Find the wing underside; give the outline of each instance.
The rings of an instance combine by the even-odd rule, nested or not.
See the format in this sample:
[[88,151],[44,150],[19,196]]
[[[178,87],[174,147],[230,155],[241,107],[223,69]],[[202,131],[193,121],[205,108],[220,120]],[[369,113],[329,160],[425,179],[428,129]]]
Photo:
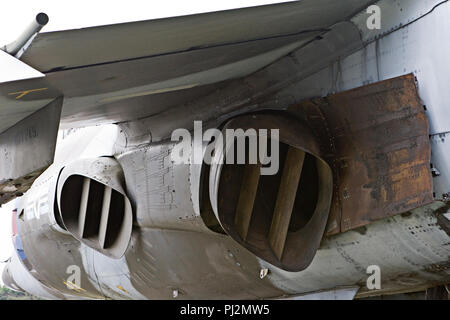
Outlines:
[[62,122],[64,126],[84,126],[93,124],[119,122],[150,116],[174,106],[197,98],[222,87],[227,81],[244,77],[271,64],[286,55],[304,46],[325,33],[335,24],[346,20],[373,1],[349,0],[342,1],[326,0],[305,0],[266,6],[155,20],[39,34],[21,58],[24,63],[44,74],[43,78],[0,83],[0,132],[43,107],[58,96],[64,96]]
[[[333,29],[337,24],[348,23],[349,19],[373,2],[369,0],[303,0],[280,4],[179,17],[38,34],[18,61],[13,56],[8,59],[19,63],[31,73],[19,78],[0,78],[7,80],[0,83],[0,144],[5,151],[0,156],[0,162],[8,162],[8,154],[16,150],[10,139],[11,131],[21,135],[24,122],[57,99],[62,101],[61,118],[48,127],[65,128],[124,122],[170,113],[163,123],[176,125],[170,111],[184,106],[186,110],[198,101],[219,91],[226,97],[211,100],[215,103],[223,103],[243,92],[236,80],[245,79],[247,87],[258,87],[265,77],[246,80],[249,76],[262,72],[288,55],[308,47],[321,39],[331,52],[335,49],[332,39],[342,39],[346,36]],[[54,150],[36,148],[35,158],[42,160],[19,168],[12,175],[0,176],[0,183],[14,183],[17,179],[42,168],[43,164],[52,162]],[[52,137],[47,143],[53,145],[56,137]],[[324,41],[331,32],[331,43]],[[270,74],[265,81],[273,82]],[[234,85],[236,91],[226,91]],[[320,61],[319,55],[315,60]]]

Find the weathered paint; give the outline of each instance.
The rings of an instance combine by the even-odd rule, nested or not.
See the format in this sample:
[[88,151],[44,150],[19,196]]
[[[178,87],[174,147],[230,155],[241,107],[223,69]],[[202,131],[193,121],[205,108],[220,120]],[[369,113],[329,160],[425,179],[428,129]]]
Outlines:
[[[51,220],[34,220],[24,235],[24,248],[45,283],[69,295],[60,278],[69,263],[83,265],[82,288],[91,293],[90,297],[153,298],[173,299],[176,291],[179,298],[269,298],[291,296],[353,285],[361,287],[358,297],[424,289],[450,281],[448,262],[450,258],[449,237],[438,223],[438,219],[448,212],[448,203],[437,201],[425,207],[381,220],[358,229],[324,239],[311,265],[304,271],[291,273],[279,269],[257,258],[228,237],[211,231],[204,225],[199,212],[199,194],[192,191],[201,178],[186,166],[174,167],[167,158],[173,145],[161,143],[128,150],[117,156],[125,171],[128,193],[136,208],[137,218],[132,240],[123,261],[113,271],[104,267],[111,262],[99,259],[98,253],[47,225]],[[257,83],[263,83],[264,73],[284,77],[289,69],[298,71],[301,62],[294,63],[292,56],[258,74],[260,82],[255,78],[248,78],[243,90],[240,82],[222,92],[223,97],[234,97],[220,100],[221,106],[208,113],[203,113],[218,97],[213,95],[196,105],[161,115],[145,123],[153,125],[151,135],[146,131],[134,130],[134,136],[166,137],[172,126],[191,121],[190,116],[204,115],[207,120],[233,111],[267,107],[284,109],[288,105],[310,98],[345,90],[416,71],[420,95],[427,107],[427,118],[431,120],[431,134],[448,132],[445,101],[448,90],[439,86],[448,83],[447,45],[441,42],[446,37],[449,3],[438,7],[431,13],[407,26],[397,26],[373,42],[365,38],[364,26],[360,25],[363,37],[356,41],[342,41],[339,54],[320,54],[321,61],[297,77],[292,77],[283,85],[275,83],[276,90],[268,90],[269,97],[258,95],[258,88],[268,89],[266,84],[259,88]],[[382,290],[369,291],[365,286],[369,265],[378,265],[382,271]],[[299,51],[296,60],[312,64],[319,40],[308,51],[307,47]],[[428,12],[437,1],[415,1],[422,14]],[[432,143],[434,156],[445,153],[443,145]],[[450,181],[445,169],[437,168],[441,174],[438,178],[446,182]],[[241,97],[258,97],[250,101],[256,105],[246,105]],[[349,56],[356,43],[366,47]],[[358,24],[346,23],[348,30],[358,29]],[[268,269],[267,276],[260,278],[261,269]],[[407,21],[420,16],[416,11]],[[337,62],[327,67],[328,63],[337,58]],[[438,30],[431,37],[429,30]],[[123,277],[129,277],[130,282],[122,281]],[[445,50],[438,52],[441,44]],[[442,167],[447,162],[439,160]],[[69,255],[64,251],[74,249]],[[118,287],[122,286],[131,296]],[[111,279],[117,276],[117,283]]]

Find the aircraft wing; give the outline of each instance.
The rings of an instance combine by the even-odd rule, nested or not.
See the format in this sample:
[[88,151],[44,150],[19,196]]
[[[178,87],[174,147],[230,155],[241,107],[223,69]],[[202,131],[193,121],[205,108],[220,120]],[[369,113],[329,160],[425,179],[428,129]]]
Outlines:
[[[368,6],[373,0],[304,0],[279,4],[226,11],[65,31],[38,34],[20,58],[21,62],[30,68],[33,74],[20,80],[0,82],[0,134],[0,145],[5,150],[0,156],[1,162],[12,162],[10,149],[20,144],[24,147],[13,155],[32,161],[30,165],[16,164],[15,177],[0,169],[0,203],[3,195],[20,194],[25,190],[1,192],[2,183],[8,182],[8,190],[14,190],[11,183],[35,170],[39,172],[53,161],[53,153],[35,148],[36,155],[30,159],[29,146],[34,136],[43,137],[34,124],[40,121],[47,123],[44,129],[51,131],[49,145],[54,146],[56,139],[53,135],[60,123],[64,127],[74,127],[122,122],[152,116],[221,89],[232,80],[242,78],[252,74],[327,33],[333,25],[345,21]],[[61,118],[51,123],[43,110],[50,105],[55,108],[56,98],[60,98]],[[38,112],[43,113],[30,120],[30,116]]]

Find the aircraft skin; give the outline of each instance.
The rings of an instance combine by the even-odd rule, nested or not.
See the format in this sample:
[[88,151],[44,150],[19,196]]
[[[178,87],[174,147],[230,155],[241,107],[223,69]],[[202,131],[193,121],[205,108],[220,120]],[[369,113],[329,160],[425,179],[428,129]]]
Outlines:
[[[450,46],[442,41],[450,32],[444,27],[450,13],[450,4],[444,1],[380,1],[382,29],[367,29],[367,9],[374,1],[343,1],[333,6],[327,1],[306,1],[226,12],[223,19],[251,13],[277,26],[280,22],[268,19],[273,15],[296,14],[331,6],[327,14],[338,13],[337,17],[294,33],[265,42],[236,43],[225,47],[211,45],[206,56],[197,57],[186,51],[174,57],[156,52],[134,61],[121,60],[120,53],[109,52],[106,61],[121,61],[111,66],[94,61],[99,54],[94,47],[91,61],[75,61],[71,67],[63,62],[64,46],[58,49],[54,63],[42,60],[45,44],[36,38],[35,47],[28,48],[20,59],[47,76],[27,81],[35,87],[50,88],[25,102],[46,104],[61,91],[64,96],[61,117],[61,128],[88,126],[94,124],[111,124],[81,129],[60,140],[52,165],[37,177],[30,189],[17,199],[17,213],[13,218],[15,251],[3,274],[3,282],[10,288],[50,299],[299,299],[307,297],[323,298],[332,291],[335,298],[360,298],[425,290],[450,283],[450,247],[447,210],[450,187],[447,140],[450,125],[445,111],[448,92],[445,88],[450,73],[447,56]],[[389,192],[398,195],[401,205],[390,203],[380,216],[352,220],[347,230],[345,220],[333,226],[333,202],[328,203],[324,224],[292,252],[312,250],[302,258],[273,260],[257,247],[241,242],[222,215],[227,202],[233,203],[232,196],[222,198],[222,177],[231,172],[225,167],[210,171],[203,165],[174,163],[171,156],[178,143],[170,140],[171,132],[178,128],[194,129],[194,121],[203,121],[205,128],[219,128],[250,115],[262,121],[276,121],[275,111],[293,113],[297,110],[288,107],[316,97],[335,97],[382,86],[375,106],[386,105],[390,93],[415,100],[417,93],[426,108],[415,114],[409,99],[408,111],[378,108],[383,116],[371,119],[369,129],[360,127],[355,140],[364,139],[383,122],[394,121],[391,138],[405,134],[403,129],[424,123],[426,144],[409,132],[406,137],[411,149],[420,148],[422,156],[410,153],[403,157],[401,164],[412,164],[405,175],[395,175],[392,181],[423,181],[423,190],[412,185],[404,192],[393,187]],[[328,157],[310,145],[300,147],[311,157],[318,159],[314,168],[321,174],[320,162]],[[372,265],[381,269],[381,288],[370,288],[367,284]],[[351,195],[340,200],[356,211],[366,200]],[[130,77],[148,57],[152,73]],[[100,84],[70,82],[94,74]],[[406,125],[388,117],[397,112],[406,112]],[[417,83],[417,91],[394,90],[399,83],[406,87],[413,82]],[[300,136],[310,134],[299,126],[292,133],[287,120],[285,131]],[[191,19],[205,19],[223,17],[215,13],[195,16]],[[24,84],[16,81],[5,83],[9,92]],[[428,171],[424,178],[418,170],[421,158]],[[123,85],[113,72],[125,72]],[[367,146],[381,142],[376,138],[361,143]],[[180,68],[162,70],[172,63]],[[263,35],[271,30],[256,30]],[[156,23],[172,23],[167,19]],[[107,29],[93,28],[99,33]]]

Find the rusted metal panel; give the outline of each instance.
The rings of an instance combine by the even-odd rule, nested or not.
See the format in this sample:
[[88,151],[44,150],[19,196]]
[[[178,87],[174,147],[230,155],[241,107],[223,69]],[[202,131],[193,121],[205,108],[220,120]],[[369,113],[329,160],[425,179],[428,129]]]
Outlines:
[[333,169],[335,186],[332,207],[327,231],[329,235],[360,227],[380,219],[402,213],[433,202],[433,190],[430,166],[431,149],[429,139],[429,128],[424,108],[418,95],[414,75],[406,75],[326,97],[303,102],[290,108],[290,112],[307,120],[310,124],[321,142],[321,146],[328,162]]

